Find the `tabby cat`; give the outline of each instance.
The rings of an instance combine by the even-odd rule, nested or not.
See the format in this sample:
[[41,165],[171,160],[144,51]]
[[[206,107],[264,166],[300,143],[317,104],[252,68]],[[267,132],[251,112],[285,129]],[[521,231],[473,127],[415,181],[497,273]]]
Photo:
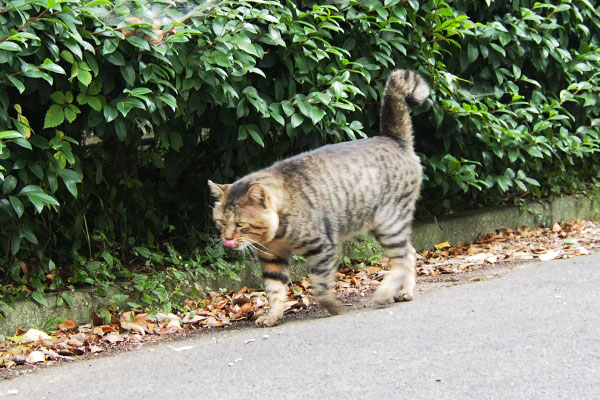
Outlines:
[[332,314],[339,314],[342,308],[341,303],[334,297],[333,288],[337,265],[336,244],[358,233],[371,232],[381,245],[385,256],[390,258],[391,270],[374,294],[378,304],[412,300],[416,282],[416,253],[410,242],[412,218],[420,190],[422,171],[420,161],[414,151],[412,125],[408,105],[419,105],[429,96],[429,86],[418,73],[408,70],[394,70],[387,80],[381,106],[380,136],[325,146],[276,163],[270,167],[250,174],[231,184],[218,184],[207,182],[216,201],[213,211],[213,217],[220,231],[224,246],[240,250],[253,246],[261,263],[266,293],[270,307],[268,313],[255,320],[258,326],[273,326],[282,319],[287,290],[289,258],[293,253],[305,257],[310,267],[313,290],[320,304]]

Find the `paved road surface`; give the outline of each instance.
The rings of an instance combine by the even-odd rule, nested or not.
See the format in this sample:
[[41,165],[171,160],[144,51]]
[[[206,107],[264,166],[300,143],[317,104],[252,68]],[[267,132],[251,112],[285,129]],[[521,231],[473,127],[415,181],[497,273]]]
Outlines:
[[397,304],[385,309],[366,309],[335,317],[290,321],[271,329],[246,329],[202,337],[142,348],[138,351],[87,361],[64,364],[0,383],[0,398],[23,399],[301,399],[588,399],[600,399],[600,254],[523,266],[497,279],[438,289],[418,297],[411,303]]

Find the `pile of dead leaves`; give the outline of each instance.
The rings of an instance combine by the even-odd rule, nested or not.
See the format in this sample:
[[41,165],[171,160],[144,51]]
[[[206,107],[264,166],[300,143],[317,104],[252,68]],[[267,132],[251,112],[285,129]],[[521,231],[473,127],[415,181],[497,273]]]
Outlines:
[[420,275],[436,275],[462,272],[488,264],[513,261],[536,260],[544,261],[590,254],[600,247],[600,222],[584,221],[575,221],[561,225],[556,223],[550,228],[534,228],[504,229],[482,235],[473,243],[464,243],[454,246],[447,243],[438,244],[434,250],[425,250],[418,255],[418,271]]
[[[151,313],[135,310],[122,313],[115,309],[111,311],[111,322],[107,324],[93,312],[91,324],[79,325],[69,318],[50,334],[37,330],[17,331],[15,335],[0,342],[0,367],[8,368],[24,364],[53,363],[72,360],[76,357],[95,355],[120,346],[138,347],[157,338],[181,333],[231,325],[235,321],[252,320],[266,312],[268,305],[264,291],[245,287],[237,291],[226,293],[210,292],[208,297],[200,301],[187,301],[186,308],[194,311],[178,314]],[[572,257],[592,253],[600,246],[600,222],[577,221],[561,225],[555,224],[550,228],[536,228],[504,229],[483,235],[474,243],[464,243],[454,246],[447,243],[437,244],[436,248],[419,253],[417,267],[420,276],[430,276],[457,273],[508,261],[543,260]],[[387,273],[388,260],[383,258],[379,264],[358,268],[343,265],[337,274],[336,291],[342,297],[362,296],[373,291]],[[307,277],[289,285],[285,313],[293,313],[310,308],[314,303],[309,294],[310,286]]]

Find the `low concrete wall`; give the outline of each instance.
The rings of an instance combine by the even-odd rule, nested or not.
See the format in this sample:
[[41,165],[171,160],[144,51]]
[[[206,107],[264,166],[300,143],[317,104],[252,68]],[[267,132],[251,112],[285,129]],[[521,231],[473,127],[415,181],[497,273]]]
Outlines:
[[[600,217],[600,199],[571,196],[558,198],[546,203],[530,203],[521,207],[509,206],[472,211],[434,221],[416,223],[413,230],[413,244],[417,250],[431,248],[435,245],[446,241],[452,244],[475,240],[480,234],[503,228],[516,228],[520,226],[536,227],[542,224],[548,225],[555,222],[565,222],[569,220],[592,220]],[[49,320],[60,317],[69,317],[75,319],[79,324],[90,322],[90,312],[109,305],[109,299],[94,298],[90,291],[80,290],[70,294],[74,301],[73,306],[56,306],[42,307],[31,301],[20,301],[12,308],[1,309],[6,318],[0,317],[0,334],[13,335],[16,329],[41,328]],[[220,288],[235,289],[245,285],[257,287],[262,285],[258,265],[252,264],[241,273],[240,280],[222,277],[204,283],[204,285],[216,290]],[[307,274],[308,270],[306,265],[292,265],[292,277],[296,278]],[[49,304],[56,304],[57,295],[46,295]]]
[[494,208],[489,208],[466,212],[459,215],[441,218],[437,221],[417,222],[413,230],[413,245],[418,250],[432,248],[435,244],[446,242],[453,244],[475,240],[481,234],[504,228],[517,228],[521,226],[537,227],[541,224],[549,225],[555,222],[566,222],[570,220],[591,220],[600,217],[600,199],[594,198],[570,196],[557,198],[548,203],[540,203],[534,202],[521,206],[506,206]]

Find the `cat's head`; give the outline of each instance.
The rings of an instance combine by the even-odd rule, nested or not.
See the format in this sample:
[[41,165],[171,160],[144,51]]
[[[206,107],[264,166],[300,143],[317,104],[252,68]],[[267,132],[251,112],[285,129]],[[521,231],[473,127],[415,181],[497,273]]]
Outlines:
[[221,238],[225,246],[240,250],[244,249],[250,245],[261,244],[271,241],[275,235],[278,227],[278,215],[273,206],[272,195],[265,186],[242,181],[226,185],[216,184],[209,180],[208,182],[212,195],[216,199],[213,210],[213,218],[221,234]]

